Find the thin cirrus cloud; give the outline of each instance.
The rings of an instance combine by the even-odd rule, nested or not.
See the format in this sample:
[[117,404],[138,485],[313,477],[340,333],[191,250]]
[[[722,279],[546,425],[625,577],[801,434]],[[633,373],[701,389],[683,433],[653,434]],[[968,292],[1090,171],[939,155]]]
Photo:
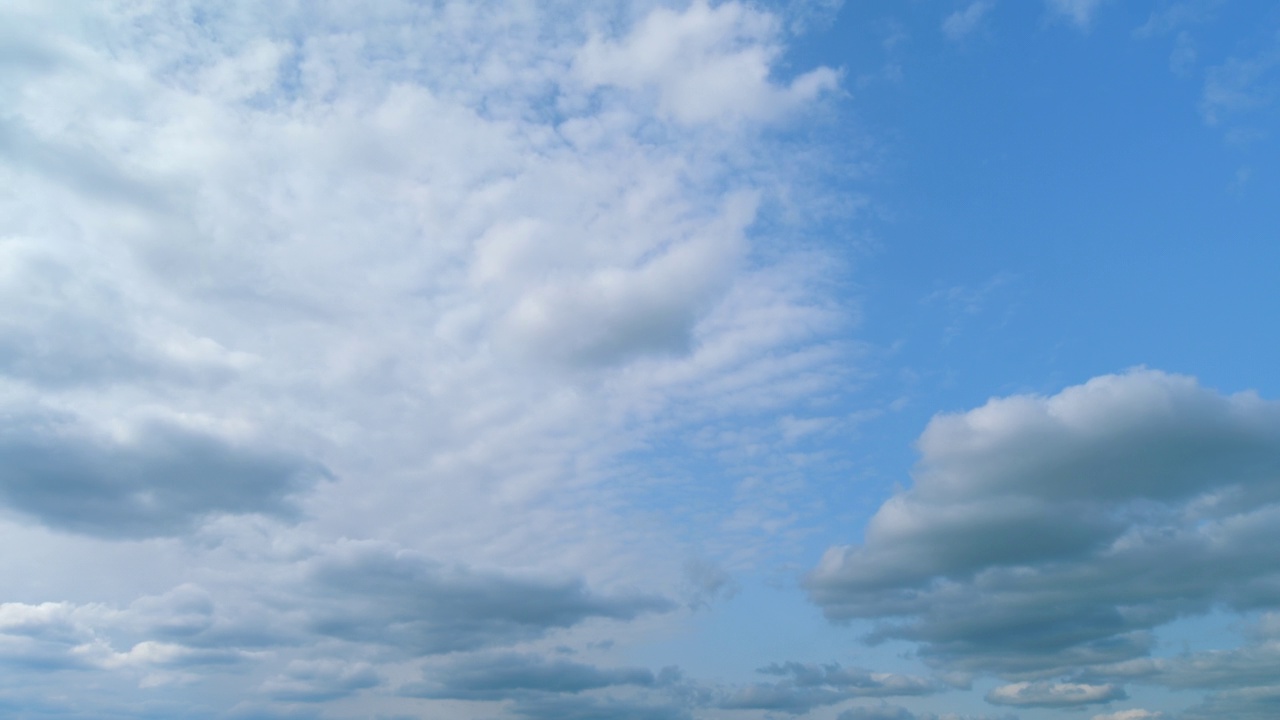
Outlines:
[[963,9],[955,11],[944,19],[942,29],[945,35],[953,41],[959,41],[976,31],[981,25],[982,21],[994,7],[994,0],[975,0]]

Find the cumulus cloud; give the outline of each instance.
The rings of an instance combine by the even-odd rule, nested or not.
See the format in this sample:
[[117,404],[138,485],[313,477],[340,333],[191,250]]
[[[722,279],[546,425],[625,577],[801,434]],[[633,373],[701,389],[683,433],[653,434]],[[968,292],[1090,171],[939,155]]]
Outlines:
[[578,73],[589,86],[615,86],[654,94],[659,113],[686,124],[743,120],[769,120],[784,115],[836,86],[838,74],[829,68],[814,69],[781,86],[770,79],[771,68],[780,52],[778,19],[737,3],[712,4],[699,0],[683,11],[656,9],[626,37],[614,41],[593,36],[574,61]]
[[1275,478],[1280,475],[1280,404],[1249,393],[1222,395],[1187,377],[1140,369],[1121,375],[1103,376],[1049,397],[1027,395],[996,399],[971,412],[935,417],[920,439],[914,486],[887,501],[868,524],[863,545],[831,548],[807,581],[812,596],[832,619],[871,618],[879,621],[871,639],[900,638],[922,643],[922,655],[934,664],[1028,680],[1143,658],[1152,648],[1151,630],[1178,617],[1203,613],[1216,604],[1243,610],[1276,606],[1279,566],[1264,549],[1276,545],[1280,505]]
[[1076,683],[1038,682],[1023,682],[996,687],[987,693],[986,700],[994,704],[1027,707],[1073,707],[1124,699],[1128,696],[1121,687],[1114,685],[1092,685]]

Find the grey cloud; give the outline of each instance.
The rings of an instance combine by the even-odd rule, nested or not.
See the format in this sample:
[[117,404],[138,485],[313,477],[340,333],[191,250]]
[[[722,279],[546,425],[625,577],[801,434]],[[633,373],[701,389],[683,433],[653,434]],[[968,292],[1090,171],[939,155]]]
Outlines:
[[0,662],[15,670],[42,671],[77,669],[82,670],[94,667],[92,658],[83,653],[77,653],[76,648],[90,645],[96,638],[92,628],[95,617],[104,614],[104,609],[80,607],[70,603],[57,603],[47,602],[42,604],[6,603],[0,604]]
[[856,668],[845,668],[837,663],[823,665],[789,662],[781,664],[775,663],[759,670],[763,674],[787,677],[783,681],[771,684],[757,683],[737,689],[719,703],[720,707],[731,709],[763,709],[799,714],[816,707],[834,704],[854,697],[883,697],[924,695],[939,691],[940,684],[927,678],[889,673],[878,673]]
[[1189,652],[1166,658],[1142,658],[1112,665],[1093,668],[1081,675],[1083,680],[1091,682],[1138,680],[1175,689],[1227,690],[1236,688],[1265,687],[1280,676],[1280,638],[1275,627],[1276,614],[1268,613],[1248,631],[1250,642],[1234,649]]
[[98,437],[82,430],[66,418],[46,415],[12,418],[0,425],[0,501],[54,528],[106,538],[137,538],[174,535],[187,531],[212,514],[260,513],[288,518],[296,515],[294,497],[328,474],[318,465],[288,454],[238,443],[157,420],[135,430],[135,437],[126,440]]
[[1099,7],[1105,0],[1045,0],[1050,12],[1070,21],[1079,28],[1084,29],[1090,25]]
[[1024,682],[996,687],[987,693],[986,700],[993,704],[1023,707],[1075,707],[1085,705],[1105,703],[1128,698],[1122,687],[1110,684],[1096,685],[1078,683]]
[[986,715],[977,716],[973,715],[963,715],[952,713],[937,714],[928,712],[922,713],[915,713],[903,707],[882,703],[878,705],[853,707],[837,715],[837,720],[1018,720],[1016,715],[1006,715],[998,717]]
[[837,720],[917,720],[917,716],[905,707],[883,704],[874,706],[860,706],[848,709],[838,715]]
[[565,628],[591,618],[627,620],[644,613],[672,610],[672,602],[655,596],[635,594],[604,596],[592,592],[579,580],[553,580],[486,573],[459,567],[445,567],[409,552],[397,552],[381,545],[352,543],[332,555],[311,562],[309,580],[317,605],[310,625],[316,632],[345,640],[375,643],[416,655],[478,649],[538,637],[555,628]]
[[1280,404],[1246,393],[1226,397],[1197,385],[1194,379],[1139,369],[1123,375],[1100,377],[1051,397],[1020,396],[995,400],[969,413],[935,417],[922,436],[914,487],[888,500],[871,520],[862,546],[832,548],[806,582],[812,597],[831,619],[880,619],[870,639],[900,638],[921,642],[924,658],[953,669],[998,672],[1015,679],[1036,679],[1145,656],[1152,646],[1149,630],[1177,617],[1204,612],[1216,602],[1240,609],[1273,607],[1280,602],[1280,564],[1268,549],[1280,543]]
[[638,701],[570,696],[553,696],[549,697],[519,699],[511,707],[511,711],[518,716],[535,720],[690,720],[693,716],[683,707],[666,704],[650,704]]
[[359,691],[377,686],[383,682],[377,671],[368,663],[351,663],[327,659],[290,662],[284,673],[264,682],[259,690],[274,700],[288,702],[323,702],[349,696]]
[[1202,703],[1183,712],[1180,720],[1272,720],[1280,715],[1280,685],[1270,684],[1262,687],[1243,688],[1210,694]]
[[[118,164],[86,147],[69,147],[47,141],[22,124],[0,117],[0,158],[4,158],[12,166],[24,167],[64,187],[69,187],[86,196],[101,201],[127,203],[147,210],[161,211],[165,209],[164,195],[159,188],[150,186],[123,173]],[[29,55],[33,61],[39,56]]]
[[652,686],[656,681],[653,672],[642,668],[605,668],[559,659],[550,660],[536,655],[506,653],[498,655],[472,657],[435,669],[429,673],[429,682],[402,688],[401,693],[419,697],[476,700],[495,700],[526,696],[537,693],[576,693],[619,685]]

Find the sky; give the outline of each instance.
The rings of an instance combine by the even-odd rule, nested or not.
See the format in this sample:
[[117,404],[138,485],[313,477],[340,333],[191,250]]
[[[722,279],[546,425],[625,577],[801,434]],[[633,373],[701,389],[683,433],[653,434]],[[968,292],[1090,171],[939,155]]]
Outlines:
[[870,720],[1263,720],[1280,713],[1280,343],[1269,319],[1280,313],[1280,5],[1242,0],[505,0],[6,2],[0,9],[0,715],[17,719]]

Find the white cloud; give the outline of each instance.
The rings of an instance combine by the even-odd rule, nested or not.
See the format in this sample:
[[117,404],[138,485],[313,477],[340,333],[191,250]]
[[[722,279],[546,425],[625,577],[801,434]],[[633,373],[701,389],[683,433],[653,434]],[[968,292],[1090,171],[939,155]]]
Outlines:
[[[202,697],[212,716],[260,688],[244,716],[279,714],[279,703],[318,700],[327,682],[346,694],[389,694],[375,657],[410,665],[433,653],[593,640],[611,624],[655,622],[683,584],[689,532],[640,530],[619,498],[647,491],[624,457],[659,435],[681,436],[690,422],[737,413],[744,417],[815,392],[848,360],[825,341],[842,314],[808,288],[820,264],[787,256],[778,224],[804,216],[799,167],[765,131],[795,120],[835,87],[837,72],[824,68],[783,75],[786,37],[779,17],[737,2],[681,7],[390,2],[372,8],[212,3],[5,7],[0,84],[7,102],[0,137],[0,387],[0,524],[37,545],[33,560],[7,559],[29,593],[0,634],[0,652],[12,668],[73,667],[101,674],[96,707],[127,715],[139,687]],[[511,710],[519,714],[682,712],[591,697],[563,707],[544,697]],[[710,499],[690,511],[732,512]]]
[[943,32],[950,39],[957,42],[972,33],[979,27],[983,19],[994,7],[994,0],[975,0],[964,8],[956,11],[947,16],[943,22],[942,27]]
[[1098,9],[1105,0],[1046,0],[1051,12],[1068,20],[1080,28],[1089,28]]
[[1023,682],[996,687],[986,694],[987,701],[994,704],[1024,707],[1073,707],[1091,704],[1103,703],[1127,698],[1123,689],[1114,685],[1092,685],[1076,683]]
[[657,8],[626,37],[616,42],[593,36],[574,62],[579,74],[590,87],[613,86],[655,94],[659,113],[682,123],[692,124],[740,120],[773,120],[835,88],[839,74],[825,67],[802,74],[783,87],[770,80],[771,67],[781,51],[777,19],[734,2],[713,6],[705,0],[697,0],[683,12]]
[[1163,720],[1166,716],[1164,713],[1156,711],[1150,711],[1143,709],[1130,709],[1107,713],[1093,715],[1092,720]]
[[954,669],[992,672],[1015,679],[1037,679],[1146,656],[1152,646],[1151,630],[1178,617],[1206,612],[1215,602],[1243,610],[1277,604],[1272,582],[1280,568],[1260,548],[1274,546],[1280,497],[1272,480],[1280,471],[1280,404],[1249,393],[1223,396],[1185,377],[1138,369],[1122,375],[1101,377],[1049,397],[1027,395],[996,399],[969,413],[936,416],[922,435],[914,487],[887,500],[869,523],[863,545],[832,548],[808,580],[812,595],[831,618],[881,618],[873,637],[917,640],[929,661]]

